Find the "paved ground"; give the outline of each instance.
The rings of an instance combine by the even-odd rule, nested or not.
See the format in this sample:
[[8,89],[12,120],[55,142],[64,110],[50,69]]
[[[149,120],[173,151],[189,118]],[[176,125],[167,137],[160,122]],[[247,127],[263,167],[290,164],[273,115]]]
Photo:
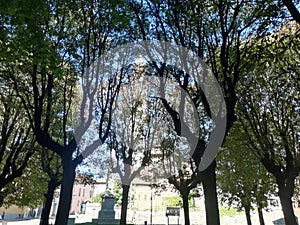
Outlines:
[[[3,220],[5,221],[0,220],[0,225],[2,224],[3,225],[39,225],[40,220],[38,219],[28,219],[24,220]],[[54,224],[54,220],[50,220],[50,224]]]
[[3,220],[5,221],[0,220],[1,222],[0,221],[0,225],[2,221],[2,225],[6,224],[8,225],[12,224],[10,225],[38,225],[39,223],[39,219],[33,219],[31,220]]
[[[221,217],[221,225],[246,225],[246,220],[244,215],[237,215],[232,217],[226,216]],[[280,209],[277,209],[270,212],[265,212],[264,215],[266,225],[274,225],[273,221],[282,218],[282,213]],[[190,212],[191,225],[205,225],[205,214],[202,212]],[[31,220],[7,221],[7,225],[39,225],[39,219],[33,219]],[[153,212],[153,224],[167,224],[167,219],[164,214],[164,212]],[[149,225],[149,212],[138,211],[136,214],[136,224],[144,224],[144,220],[148,220]],[[258,215],[254,212],[252,215],[252,221],[253,225],[259,225]],[[76,223],[79,223],[90,220],[86,218],[82,215],[76,219]],[[170,224],[177,224],[177,218],[173,217],[174,218],[170,218]],[[180,218],[180,224],[184,224],[183,221],[183,215]],[[300,210],[297,210],[297,213],[300,213]],[[49,221],[53,223],[55,221]],[[2,223],[3,225],[6,223]],[[130,211],[129,214],[130,217]]]

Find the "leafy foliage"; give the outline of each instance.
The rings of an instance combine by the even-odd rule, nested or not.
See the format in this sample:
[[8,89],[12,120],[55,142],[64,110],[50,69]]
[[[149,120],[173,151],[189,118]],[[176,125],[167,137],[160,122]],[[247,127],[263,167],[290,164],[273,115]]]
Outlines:
[[296,224],[293,214],[292,204],[291,199],[293,195],[295,186],[295,180],[300,171],[299,156],[299,132],[300,128],[299,119],[299,48],[299,25],[295,23],[291,22],[285,24],[276,32],[258,41],[244,62],[248,63],[246,72],[248,76],[245,76],[240,87],[240,102],[239,107],[242,126],[247,138],[247,145],[270,173],[274,175],[278,188],[278,194],[280,198],[286,223],[289,224]]
[[122,187],[120,183],[118,182],[116,182],[114,183],[113,192],[115,196],[115,204],[120,206],[122,202]]
[[[95,1],[73,0],[69,1],[17,0],[15,1],[1,1],[0,14],[0,124],[1,128],[0,147],[0,204],[5,196],[17,191],[23,197],[20,204],[32,204],[19,187],[24,181],[24,186],[32,195],[37,194],[35,199],[39,199],[39,192],[33,193],[29,176],[34,184],[37,179],[32,171],[40,169],[31,164],[37,156],[32,154],[36,151],[35,137],[40,144],[56,153],[61,159],[47,165],[55,170],[48,170],[50,176],[62,171],[63,189],[67,195],[60,197],[61,201],[70,201],[72,184],[76,166],[82,162],[82,156],[74,140],[71,124],[74,120],[71,109],[77,96],[76,83],[90,65],[103,53],[113,47],[128,41],[152,39],[168,41],[182,45],[195,52],[208,63],[220,85],[225,97],[228,121],[226,131],[229,132],[236,118],[236,102],[240,100],[239,122],[243,124],[248,138],[247,145],[263,163],[268,170],[276,176],[278,183],[288,180],[291,187],[294,179],[299,173],[300,164],[299,157],[299,29],[294,23],[286,23],[287,15],[283,3],[296,21],[299,13],[291,1],[226,0],[176,1],[159,0],[129,1]],[[99,129],[99,138],[104,142],[108,136],[110,128],[110,114],[114,97],[118,91],[119,83],[115,80],[111,80],[100,91],[103,95],[99,97],[97,116],[100,122]],[[201,91],[183,85],[189,80],[187,75],[176,71],[174,75],[175,80],[189,93],[197,107],[209,117],[211,112]],[[206,201],[208,224],[218,224],[217,198],[216,193],[210,192],[211,201]],[[202,177],[204,186],[215,189],[214,163],[212,169]],[[198,165],[206,145],[204,137],[199,144],[202,148],[192,157]],[[136,102],[128,112],[133,117],[146,115],[137,109],[140,102]],[[118,156],[131,165],[132,158],[125,153]],[[243,158],[235,153],[236,161],[243,163]],[[65,215],[63,220],[67,219],[68,209],[60,209]],[[238,80],[242,80],[241,87],[236,95]],[[57,162],[63,164],[63,172],[59,166],[53,165]],[[219,157],[227,158],[230,150]],[[147,155],[144,164],[151,163]],[[227,167],[221,158],[221,166]],[[255,162],[253,157],[249,155],[249,160]],[[230,163],[231,169],[238,165]],[[252,182],[244,181],[250,187]],[[171,145],[165,140],[164,145]],[[255,178],[252,173],[248,177]],[[237,145],[229,148],[236,149]],[[249,201],[254,201],[252,196]]]
[[91,202],[94,203],[100,203],[101,205],[102,201],[101,193],[100,193],[95,196],[91,198]]
[[34,156],[32,160],[29,163],[23,174],[20,178],[16,178],[11,184],[15,190],[15,191],[9,194],[5,199],[4,204],[7,206],[12,205],[16,205],[21,207],[25,207],[25,206],[33,208],[43,204],[45,196],[45,193],[47,193],[47,182],[48,178],[46,173],[42,169],[40,165],[38,165],[39,161],[35,161],[38,156]]
[[229,135],[226,140],[225,144],[218,156],[217,176],[218,184],[220,188],[221,196],[221,202],[230,207],[236,207],[241,211],[246,205],[253,209],[254,206],[265,208],[268,207],[269,199],[275,192],[274,179],[267,171],[260,162],[259,160],[247,145],[247,139],[246,134],[238,123],[236,123],[231,130]]

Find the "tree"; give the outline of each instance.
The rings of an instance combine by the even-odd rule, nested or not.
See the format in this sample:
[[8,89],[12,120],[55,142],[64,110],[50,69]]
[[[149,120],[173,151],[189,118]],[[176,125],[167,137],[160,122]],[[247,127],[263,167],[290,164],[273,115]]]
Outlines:
[[40,225],[48,225],[49,223],[49,218],[52,205],[52,203],[56,188],[58,188],[60,184],[61,186],[62,172],[62,168],[61,161],[58,155],[54,152],[52,152],[46,149],[42,149],[40,153],[40,157],[41,165],[43,172],[47,174],[48,177],[47,182],[47,191],[48,192],[44,193],[45,197],[41,216],[40,221]]
[[[249,46],[249,40],[254,36],[260,37],[277,26],[284,18],[277,19],[282,11],[274,1],[248,1],[240,0],[235,2],[227,0],[205,1],[191,1],[187,2],[162,0],[158,1],[130,1],[125,3],[120,1],[93,1],[73,0],[68,2],[58,1],[51,2],[41,0],[23,1],[6,2],[1,9],[1,65],[5,70],[4,83],[13,86],[25,109],[27,118],[39,144],[55,152],[61,157],[63,166],[63,179],[59,210],[57,216],[57,223],[66,224],[70,201],[75,168],[84,159],[79,149],[80,145],[70,132],[71,108],[73,102],[77,78],[92,71],[87,69],[108,48],[126,40],[149,39],[165,40],[182,45],[195,52],[209,64],[222,89],[225,98],[227,113],[227,133],[235,120],[236,88],[237,81],[240,77],[241,61]],[[207,224],[219,224],[218,210],[215,179],[215,161],[202,174],[202,178],[206,202]],[[104,142],[109,130],[111,104],[104,104],[99,114],[100,142]],[[111,78],[107,85],[111,88],[106,103],[113,101],[119,84]],[[205,148],[205,140],[201,139],[193,157],[198,165]],[[195,103],[201,99],[208,117],[210,117],[210,110],[200,90]],[[182,81],[189,81],[185,73],[177,73],[177,83],[182,86]],[[85,100],[93,93],[92,86],[87,85],[84,95]],[[92,115],[82,122],[84,128],[90,125]],[[58,141],[55,140],[57,132],[53,135],[54,130],[60,130],[62,139]],[[83,83],[90,84],[92,80],[83,79]],[[162,72],[162,64],[155,68]],[[82,106],[93,101],[85,101]],[[135,29],[136,24],[140,30]]]
[[0,90],[1,94],[0,101],[0,150],[0,190],[0,205],[3,205],[7,196],[16,193],[17,189],[16,183],[18,183],[19,178],[23,175],[31,157],[32,157],[36,146],[35,140],[27,119],[22,117],[22,111],[21,102],[16,98],[16,94],[12,88],[1,85]]
[[290,13],[293,19],[299,24],[300,24],[300,13],[298,9],[297,10],[297,5],[291,0],[282,0],[283,3],[286,7]]
[[[114,111],[115,122],[113,124],[113,133],[109,143],[110,147],[116,154],[116,164],[115,169],[121,177],[123,191],[122,202],[121,224],[126,223],[126,214],[128,198],[129,186],[131,182],[134,178],[143,168],[149,164],[157,169],[159,164],[163,170],[158,173],[154,173],[152,178],[148,173],[148,179],[154,179],[160,176],[167,178],[177,187],[183,197],[186,220],[187,225],[189,223],[188,210],[188,197],[191,189],[195,187],[198,181],[194,181],[196,168],[193,164],[191,174],[187,175],[187,165],[194,161],[188,156],[187,164],[184,165],[184,159],[193,148],[192,141],[188,144],[182,140],[172,129],[173,119],[163,105],[171,107],[168,102],[172,102],[172,107],[175,107],[182,112],[189,111],[188,113],[182,113],[181,116],[192,128],[184,129],[191,134],[197,133],[197,120],[194,124],[192,111],[197,114],[190,101],[186,101],[187,97],[174,81],[161,79],[156,72],[147,63],[141,68],[134,68],[139,66],[134,65],[133,72],[125,81],[120,90]],[[177,172],[179,168],[179,181],[173,174]],[[119,162],[123,162],[122,168]],[[189,137],[190,141],[193,138]],[[183,148],[184,144],[187,147]]]
[[[293,196],[295,185],[295,180],[300,171],[299,156],[299,80],[296,78],[299,77],[299,56],[299,26],[294,23],[286,23],[281,29],[269,36],[267,36],[261,41],[256,43],[256,46],[247,59],[248,66],[245,78],[241,87],[241,104],[239,105],[241,121],[248,140],[247,144],[260,160],[267,170],[275,177],[278,188],[278,192],[286,224],[295,225],[296,221],[293,210],[291,199]],[[251,63],[255,60],[255,64]]]
[[118,173],[121,179],[122,187],[122,199],[120,224],[126,225],[128,201],[130,186],[133,179],[150,163],[151,155],[155,149],[162,131],[158,129],[159,117],[157,113],[157,100],[148,95],[147,91],[148,86],[143,79],[137,72],[137,65],[133,65],[132,70],[127,71],[123,84],[120,89],[119,95],[115,102],[113,128],[108,144],[116,159],[113,167],[113,171]]
[[97,203],[101,204],[102,202],[102,193],[100,193],[95,196],[91,198],[91,202],[93,203]]
[[[166,136],[159,145],[160,147],[156,154],[151,154],[151,161],[150,168],[147,174],[144,174],[143,179],[150,180],[150,182],[154,182],[151,187],[155,187],[157,194],[165,189],[166,189],[165,179],[181,197],[180,203],[176,203],[176,207],[177,206],[183,207],[184,211],[184,220],[186,225],[190,224],[189,210],[190,206],[190,199],[198,194],[191,191],[196,188],[199,183],[198,171],[194,161],[192,157],[190,157],[188,153],[190,149],[185,140],[182,140],[172,132],[172,128],[168,128],[170,129]],[[185,144],[186,151],[183,150]],[[170,205],[175,205],[173,201]],[[165,112],[166,116],[168,114]]]
[[[236,90],[237,83],[240,77],[240,72],[243,55],[247,52],[249,40],[252,35],[264,35],[272,24],[278,23],[276,18],[282,10],[272,1],[262,3],[255,1],[229,1],[225,0],[211,1],[154,1],[149,0],[141,2],[135,1],[131,1],[130,6],[136,17],[135,22],[140,30],[140,35],[136,38],[146,40],[150,38],[160,40],[172,42],[188,48],[206,61],[211,68],[215,77],[219,82],[225,97],[227,122],[226,131],[228,132],[236,119],[235,110],[235,106],[237,101]],[[220,224],[217,198],[215,170],[215,160],[206,170],[201,173],[201,179],[203,183],[205,199],[207,225],[213,225]],[[198,166],[206,145],[205,140],[199,140],[198,149],[194,152],[193,157]],[[204,105],[204,111],[210,116],[210,110],[203,93],[199,89],[198,96],[193,100],[196,100],[195,105],[199,106],[199,99]],[[187,76],[185,73],[181,73],[181,78],[177,80],[180,86],[183,87],[183,82]],[[158,72],[165,68],[157,66]],[[195,96],[186,88],[185,90],[192,96]]]
[[115,204],[117,205],[121,205],[122,203],[122,187],[121,183],[120,183],[116,181],[117,182],[114,182],[113,192],[115,197]]
[[[34,1],[17,1],[13,3],[8,3],[3,11],[4,29],[1,42],[7,44],[1,56],[5,59],[3,63],[8,75],[8,81],[13,87],[25,110],[25,114],[35,135],[37,142],[42,146],[58,154],[61,159],[63,171],[61,193],[57,216],[55,224],[67,224],[76,166],[82,162],[84,154],[80,153],[78,140],[83,133],[77,133],[78,141],[70,134],[72,109],[72,101],[76,97],[75,92],[76,80],[80,74],[86,84],[83,95],[81,109],[81,113],[85,113],[82,108],[86,107],[87,97],[96,96],[96,90],[91,87],[91,76],[86,79],[83,75],[89,73],[87,69],[104,50],[107,46],[108,37],[114,32],[112,23],[103,21],[114,20],[113,12],[109,10],[111,3],[102,1],[89,2],[75,0],[67,3],[59,1],[49,2],[38,0]],[[102,113],[99,117],[103,134],[99,139],[103,142],[107,135],[103,124],[107,122]],[[91,125],[92,113],[87,116],[87,121],[83,120],[79,125],[82,131]],[[99,145],[99,141],[91,145],[89,149],[84,149],[89,152]],[[108,115],[109,108],[102,108],[104,114]],[[88,102],[91,106],[94,104],[92,98]],[[56,140],[58,132],[61,138]]]
[[[189,201],[192,195],[191,191],[200,183],[198,167],[190,154],[195,146],[193,146],[192,141],[188,143],[187,139],[183,138],[174,131],[172,127],[174,123],[173,117],[168,114],[172,110],[179,112],[186,112],[180,114],[181,121],[181,125],[190,127],[183,128],[184,131],[179,131],[183,133],[188,131],[196,136],[199,131],[196,127],[198,126],[197,121],[195,123],[193,116],[198,118],[198,114],[191,108],[193,108],[190,103],[180,89],[172,87],[177,96],[169,92],[168,94],[162,94],[163,98],[161,98],[162,104],[166,106],[167,109],[161,111],[167,119],[165,123],[169,124],[168,133],[160,144],[160,154],[157,156],[158,160],[162,162],[161,170],[157,172],[159,174],[153,174],[157,177],[160,177],[159,173],[164,173],[168,181],[179,193],[182,199],[181,203],[184,210],[184,219],[186,225],[190,225],[189,212]],[[154,165],[151,165],[155,168],[158,163],[152,158],[152,163],[154,160]],[[202,134],[206,133],[206,129],[200,129]],[[170,90],[167,84],[164,88]],[[184,104],[178,104],[184,102]]]
[[227,204],[227,205],[237,207],[240,209],[244,209],[248,225],[251,225],[251,210],[253,210],[253,206],[256,206],[259,214],[260,224],[264,225],[264,221],[262,211],[263,209],[268,207],[268,200],[270,200],[270,196],[275,193],[275,187],[273,178],[260,163],[259,160],[247,145],[247,138],[238,121],[232,128],[226,140],[222,149],[217,158],[217,179],[221,194],[221,201]]
[[28,160],[27,165],[23,172],[21,176],[16,178],[6,186],[12,191],[6,195],[4,199],[4,206],[16,205],[20,207],[26,207],[35,208],[43,203],[44,198],[44,194],[47,189],[47,175],[43,172],[41,167],[39,163],[38,153],[34,153],[32,157]]
[[198,178],[197,177],[197,171],[195,171],[197,167],[194,165],[193,159],[191,159],[190,164],[191,165],[183,165],[183,168],[178,171],[178,174],[172,176],[168,178],[169,183],[173,185],[179,192],[181,196],[182,200],[182,204],[184,211],[184,213],[185,225],[189,225],[190,224],[189,213],[189,200],[191,196],[191,190],[195,188],[199,182]]
[[[50,125],[55,114],[66,106],[66,99],[59,104],[56,100],[60,100],[60,87],[56,86],[54,90],[54,83],[59,80],[59,75],[62,75],[62,70],[54,68],[60,65],[59,60],[60,60],[55,48],[51,48],[51,41],[45,37],[47,33],[51,35],[47,26],[52,18],[48,16],[51,12],[44,1],[25,2],[18,1],[13,4],[6,5],[6,10],[11,13],[11,20],[6,19],[6,35],[4,38],[12,37],[6,43],[8,51],[3,52],[7,55],[4,62],[8,77],[9,85],[12,85],[23,105],[25,112],[22,116],[28,119],[30,126],[36,137],[37,142],[53,150],[49,145],[60,145],[50,138],[51,130]],[[64,80],[66,85],[70,81],[70,77],[66,76]],[[67,141],[65,127],[63,127],[63,134],[65,134],[65,144]],[[63,125],[66,126],[65,120],[63,120]],[[66,203],[64,207],[68,212]],[[62,107],[59,110],[57,107],[58,105]],[[66,87],[64,94],[67,93]]]

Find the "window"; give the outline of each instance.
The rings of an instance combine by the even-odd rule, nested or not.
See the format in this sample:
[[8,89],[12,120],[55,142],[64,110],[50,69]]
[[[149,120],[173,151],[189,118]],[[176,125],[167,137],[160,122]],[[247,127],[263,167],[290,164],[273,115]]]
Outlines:
[[85,189],[83,189],[83,197],[85,197]]
[[81,188],[79,188],[78,196],[80,197],[81,193]]
[[93,195],[93,191],[90,191],[90,197],[91,199]]

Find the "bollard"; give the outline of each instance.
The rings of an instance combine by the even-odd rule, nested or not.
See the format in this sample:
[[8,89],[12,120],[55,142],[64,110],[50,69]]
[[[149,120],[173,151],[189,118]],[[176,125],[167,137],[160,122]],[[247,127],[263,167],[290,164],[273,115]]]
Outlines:
[[144,225],[147,225],[147,221],[144,221]]

